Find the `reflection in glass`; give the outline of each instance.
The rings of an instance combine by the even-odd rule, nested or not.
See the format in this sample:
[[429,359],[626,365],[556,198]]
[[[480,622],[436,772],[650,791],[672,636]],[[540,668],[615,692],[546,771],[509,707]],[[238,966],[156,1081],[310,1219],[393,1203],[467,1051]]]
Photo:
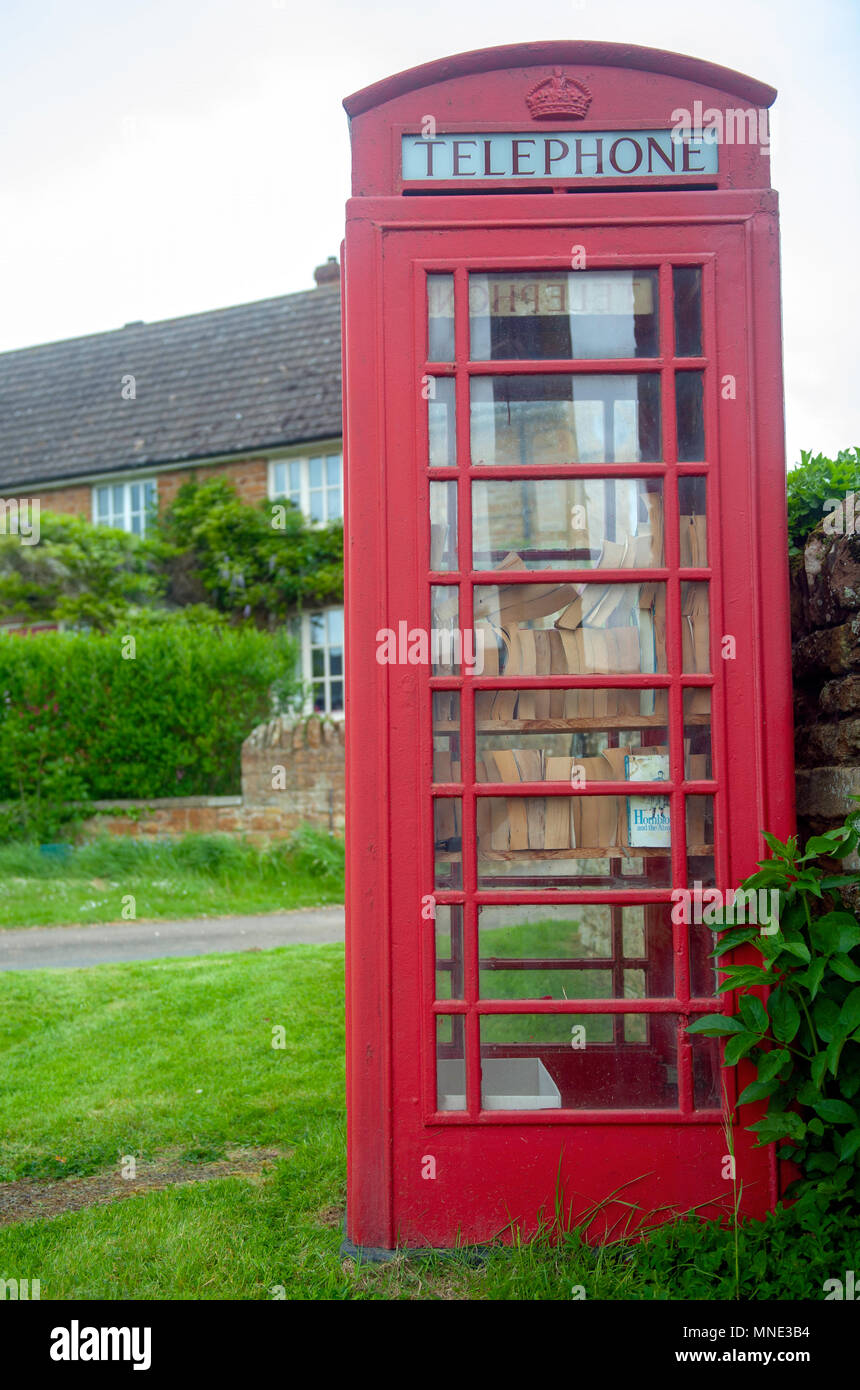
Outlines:
[[[665,723],[667,707],[666,690],[610,688],[566,689],[562,688],[479,690],[474,694],[478,757],[494,749],[515,749],[515,757],[519,757],[519,749],[537,750],[544,770],[550,756],[601,755],[607,748],[621,745],[668,744],[668,731]],[[537,674],[564,674],[551,664],[555,649],[552,632],[534,631]]]
[[432,585],[431,590],[431,635],[428,653],[431,659],[431,674],[436,675],[460,675],[461,637],[458,623],[459,607],[459,588],[453,585]]
[[702,355],[702,310],[701,267],[677,267],[673,268],[675,351],[676,357],[698,357]]
[[592,479],[571,478],[537,480],[527,479],[479,481],[472,484],[473,562],[475,569],[512,568],[511,551],[530,569],[574,568],[646,568],[663,565],[662,481],[636,478]]
[[685,688],[683,695],[684,732],[685,750],[685,779],[690,780],[709,780],[713,777],[711,751],[711,691],[708,687]]
[[438,1111],[462,1111],[466,1109],[464,1018],[459,1015],[438,1015],[436,1021],[436,1053],[437,1107]]
[[[474,587],[474,618],[489,623],[488,641],[494,642],[502,675],[534,675],[544,671],[570,675],[666,672],[665,623],[665,583],[562,584],[528,582]],[[549,655],[538,655],[538,647],[548,647]],[[521,562],[508,567],[523,568]]]
[[443,690],[432,693],[433,739],[433,783],[458,783],[461,779],[460,737],[460,695],[458,691]]
[[681,568],[703,568],[708,566],[706,499],[707,478],[685,474],[678,479],[680,559]]
[[428,327],[428,343],[427,358],[429,362],[453,362],[455,355],[454,322],[454,274],[427,274]]
[[469,278],[470,352],[472,360],[635,358],[658,355],[657,271],[651,270],[585,270],[573,272],[510,272],[471,274]]
[[704,887],[715,886],[714,846],[714,820],[713,795],[691,795],[686,798],[687,878],[688,883],[700,882]]
[[577,463],[633,463],[660,459],[660,383],[656,372],[637,375],[609,374],[491,376],[471,378],[471,457],[474,465],[534,466]]
[[699,371],[678,371],[675,376],[676,400],[677,456],[679,462],[700,461],[705,460],[705,445],[703,391],[703,373]]
[[449,998],[464,999],[464,987],[463,907],[459,904],[437,904],[435,926],[436,997],[439,1001]]
[[458,890],[462,888],[462,798],[437,796],[433,799],[434,822],[435,888]]
[[724,1110],[723,1093],[725,1072],[721,1069],[719,1039],[693,1034],[688,1036],[691,1048],[693,1079],[694,1105],[696,1110]]
[[456,465],[455,381],[451,377],[429,377],[425,384],[428,406],[429,461],[430,467],[452,467]]
[[457,518],[457,483],[444,481],[431,481],[429,485],[431,543],[430,548],[430,571],[458,570]]
[[682,669],[685,674],[709,674],[710,668],[709,585],[705,582],[683,582],[681,586],[682,634]]
[[678,1103],[677,1076],[678,1016],[663,1014],[553,1013],[530,1014],[486,1014],[480,1017],[482,1105],[485,1110],[600,1109],[676,1107]]

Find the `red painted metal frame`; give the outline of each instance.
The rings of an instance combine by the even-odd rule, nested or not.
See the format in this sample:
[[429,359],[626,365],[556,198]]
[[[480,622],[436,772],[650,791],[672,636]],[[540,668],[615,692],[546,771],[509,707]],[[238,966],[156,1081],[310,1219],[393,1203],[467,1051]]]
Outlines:
[[[720,1113],[693,1109],[690,1046],[682,1027],[689,1015],[723,1008],[720,999],[690,999],[684,928],[675,928],[675,997],[667,1000],[515,1001],[479,999],[477,913],[480,904],[668,902],[671,890],[549,891],[476,890],[475,799],[501,789],[475,782],[472,689],[564,685],[564,677],[430,677],[426,668],[378,665],[376,633],[401,621],[429,629],[431,584],[460,585],[462,626],[470,626],[472,586],[498,577],[471,564],[471,481],[523,475],[516,469],[470,465],[468,377],[483,374],[655,371],[662,375],[663,461],[657,464],[574,466],[531,470],[529,476],[664,476],[666,562],[663,570],[601,572],[600,580],[666,580],[668,587],[668,676],[579,677],[577,685],[668,688],[673,886],[687,886],[683,802],[690,792],[714,795],[716,882],[734,886],[762,854],[761,827],[786,836],[793,827],[791,714],[775,194],[768,192],[639,192],[358,198],[349,205],[345,287],[345,354],[347,490],[347,686],[349,1236],[358,1243],[388,1247],[487,1239],[515,1220],[527,1233],[551,1209],[559,1180],[571,1221],[622,1185],[648,1210],[699,1205],[712,1212],[723,1209],[730,1189],[719,1177],[725,1144]],[[678,1110],[481,1112],[478,1019],[490,1013],[678,1014]],[[468,361],[467,268],[567,268],[567,244],[587,239],[592,265],[658,265],[661,279],[660,357],[630,363]],[[433,689],[460,689],[462,783],[434,787],[433,794],[463,799],[463,889],[435,892],[437,901],[464,905],[465,999],[435,1002],[433,922],[420,918],[422,896],[433,892],[430,695]],[[703,265],[705,342],[701,359],[674,358],[665,297],[674,263]],[[675,367],[704,367],[706,460],[677,464],[671,391]],[[435,1018],[459,1014],[466,1019],[466,1112],[435,1112]],[[426,374],[456,378],[457,469],[426,467],[426,411],[417,386]],[[712,676],[681,676],[680,583],[710,579]],[[677,476],[706,476],[710,568],[679,572]],[[713,781],[684,783],[682,688],[712,686]],[[429,572],[429,481],[435,478],[458,482],[459,571]],[[455,362],[426,362],[426,272],[447,271],[455,277]],[[777,1194],[774,1162],[738,1128],[735,1141],[747,1212],[762,1213]],[[566,784],[519,783],[503,795],[571,795]],[[623,1209],[611,1206],[592,1234],[610,1235]],[[578,794],[627,794],[628,784],[602,783]],[[720,660],[721,636],[736,638],[738,660]],[[720,400],[720,379],[735,377],[736,400]],[[594,579],[594,571],[558,571],[554,579]],[[427,1158],[435,1159],[436,1178],[421,1177]],[[651,1175],[640,1175],[645,1135]],[[529,582],[535,574],[507,573],[506,582]]]

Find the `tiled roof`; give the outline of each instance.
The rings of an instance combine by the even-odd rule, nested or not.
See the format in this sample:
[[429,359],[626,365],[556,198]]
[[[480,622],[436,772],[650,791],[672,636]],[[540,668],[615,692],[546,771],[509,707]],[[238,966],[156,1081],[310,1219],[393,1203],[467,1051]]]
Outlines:
[[[0,354],[0,495],[14,486],[230,454],[241,454],[341,435],[340,296],[336,281],[308,291],[165,321],[127,325],[122,329]],[[122,379],[134,376],[135,399],[123,399]]]

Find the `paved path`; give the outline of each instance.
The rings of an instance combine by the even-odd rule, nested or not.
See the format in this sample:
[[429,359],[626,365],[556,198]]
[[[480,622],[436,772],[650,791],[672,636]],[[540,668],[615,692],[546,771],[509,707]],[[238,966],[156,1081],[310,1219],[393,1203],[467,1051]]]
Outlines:
[[40,927],[0,930],[0,970],[17,970],[56,967],[82,967],[96,964],[269,948],[291,943],[320,943],[344,940],[344,909],[337,906],[295,910],[276,915],[216,918],[179,921],[155,921],[72,927]]

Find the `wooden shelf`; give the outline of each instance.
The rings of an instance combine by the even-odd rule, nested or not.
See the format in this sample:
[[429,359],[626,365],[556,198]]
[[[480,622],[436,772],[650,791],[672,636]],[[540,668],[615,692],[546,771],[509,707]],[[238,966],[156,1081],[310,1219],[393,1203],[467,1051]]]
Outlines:
[[[615,715],[582,717],[571,719],[515,720],[486,720],[478,722],[475,727],[478,734],[509,733],[535,733],[544,732],[573,733],[596,730],[633,730],[651,728],[668,728],[668,715]],[[433,726],[433,734],[459,733],[461,726],[457,721],[436,721]],[[684,717],[684,725],[708,726],[711,722],[709,715],[697,714]]]
[[[614,845],[606,847],[551,849],[526,849],[502,851],[478,849],[478,859],[493,861],[527,861],[550,860],[668,858],[671,854],[671,847],[635,847]],[[713,855],[714,845],[695,845],[687,847],[687,857],[701,857]],[[434,856],[438,862],[460,862],[462,856],[459,852],[440,851]]]

